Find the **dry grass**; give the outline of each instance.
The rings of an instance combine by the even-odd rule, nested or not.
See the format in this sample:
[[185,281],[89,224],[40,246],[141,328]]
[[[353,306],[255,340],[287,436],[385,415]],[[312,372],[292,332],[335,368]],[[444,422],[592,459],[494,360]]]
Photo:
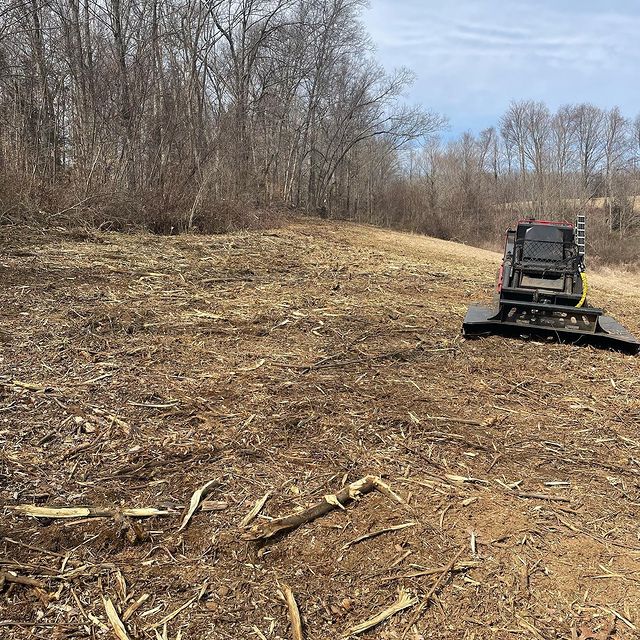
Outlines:
[[[2,229],[0,428],[1,568],[6,571],[0,610],[0,636],[15,638],[102,638],[115,627],[132,638],[206,639],[291,638],[288,607],[282,595],[290,586],[308,640],[337,638],[397,603],[399,590],[419,602],[361,634],[361,638],[608,638],[634,637],[640,621],[640,550],[638,520],[640,460],[638,359],[595,349],[494,338],[464,342],[459,334],[467,302],[489,297],[499,257],[481,249],[347,224],[297,223],[278,230],[209,237],[60,233],[44,236],[31,229]],[[261,545],[243,540],[239,524],[257,507],[256,523],[306,507],[369,473],[380,476],[409,503],[404,507],[377,492]],[[607,274],[593,277],[593,302],[603,304],[632,330],[640,330],[637,276],[622,282]],[[59,519],[30,518],[10,508],[18,504],[108,508],[113,515]],[[124,507],[169,510],[169,515],[140,519],[123,514]],[[192,495],[203,506],[179,532]]]

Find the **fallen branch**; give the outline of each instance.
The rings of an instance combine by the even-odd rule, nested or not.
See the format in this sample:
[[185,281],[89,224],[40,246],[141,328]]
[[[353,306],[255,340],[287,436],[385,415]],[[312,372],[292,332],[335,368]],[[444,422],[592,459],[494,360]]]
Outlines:
[[352,627],[346,632],[345,637],[360,634],[376,626],[397,613],[414,605],[418,602],[418,598],[414,596],[410,596],[407,592],[401,589],[398,600],[394,604],[380,612],[376,615]]
[[263,523],[258,523],[240,537],[243,539],[253,541],[270,538],[279,533],[292,530],[302,525],[313,521],[337,508],[342,508],[346,504],[374,490],[378,491],[400,503],[405,504],[404,500],[396,494],[378,477],[369,475],[350,484],[337,493],[325,496],[323,501],[300,512],[292,514]]
[[290,587],[286,586],[283,589],[283,593],[287,604],[290,621],[293,640],[304,640],[301,618],[297,604],[293,593]]
[[43,507],[32,505],[18,505],[10,508],[15,512],[22,515],[52,519],[63,518],[92,517],[113,517],[120,515],[131,517],[149,517],[167,515],[171,513],[170,511],[151,508],[122,508],[122,509],[107,507],[63,507],[59,508]]

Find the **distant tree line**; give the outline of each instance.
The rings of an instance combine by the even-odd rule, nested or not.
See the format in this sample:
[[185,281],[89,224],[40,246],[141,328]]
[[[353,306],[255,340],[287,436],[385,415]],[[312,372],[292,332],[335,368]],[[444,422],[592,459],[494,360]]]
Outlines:
[[389,74],[375,61],[366,31],[358,19],[366,0],[0,0],[0,214],[6,222],[29,206],[51,219],[63,215],[94,216],[96,222],[117,226],[119,219],[139,221],[159,230],[199,228],[214,230],[221,217],[238,227],[244,225],[242,204],[261,208],[275,203],[329,215],[339,203],[343,213],[374,212],[378,173],[396,165],[399,151],[442,127],[443,118],[420,109],[406,106],[400,98],[412,78],[406,70]]
[[407,106],[402,96],[412,79],[406,69],[387,73],[377,61],[360,17],[367,0],[0,0],[0,224],[29,214],[51,224],[70,220],[112,228],[141,224],[159,232],[190,230],[213,231],[250,225],[273,206],[397,227],[475,243],[494,240],[512,218],[523,215],[572,217],[577,209],[592,210],[599,237],[632,237],[640,226],[640,117],[630,122],[617,108],[604,109],[588,104],[566,105],[553,113],[543,102],[514,101],[495,127],[443,142],[444,118],[421,108]]
[[497,124],[475,136],[468,133],[445,143],[434,137],[425,144],[403,153],[398,159],[393,177],[380,182],[381,189],[376,198],[377,212],[369,221],[455,239],[480,243],[501,238],[503,229],[517,217],[530,216],[574,220],[577,211],[587,211],[590,243],[602,257],[638,260],[640,242],[618,242],[619,238],[635,238],[640,232],[640,115],[634,120],[625,119],[618,108],[603,109],[591,104],[566,105],[552,113],[543,102],[517,101],[512,103]]

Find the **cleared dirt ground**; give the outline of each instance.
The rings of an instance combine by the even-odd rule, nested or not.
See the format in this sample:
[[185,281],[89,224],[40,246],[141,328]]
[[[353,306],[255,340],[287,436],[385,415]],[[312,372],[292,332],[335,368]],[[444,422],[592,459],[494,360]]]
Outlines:
[[[459,330],[468,301],[490,299],[499,255],[446,242],[346,224],[299,222],[271,231],[212,237],[163,237],[2,229],[0,304],[0,518],[0,638],[117,638],[104,610],[107,597],[124,623],[120,638],[221,639],[294,637],[280,592],[289,585],[301,611],[305,639],[332,640],[397,601],[400,588],[419,601],[360,636],[366,638],[632,638],[640,628],[640,359],[587,347],[498,338],[464,341]],[[263,544],[244,540],[240,524],[259,498],[269,495],[254,524],[307,507],[368,474],[380,476],[409,504],[403,506],[377,492]],[[605,307],[632,331],[640,332],[640,278],[611,273],[592,276],[591,303]],[[91,506],[116,510],[112,517],[49,519],[24,516],[12,507],[23,504],[62,507]],[[210,481],[207,510],[196,511],[186,529],[177,530],[193,492]],[[153,507],[170,513],[152,518],[126,517],[122,508]],[[360,536],[410,522],[410,526],[357,541]]]

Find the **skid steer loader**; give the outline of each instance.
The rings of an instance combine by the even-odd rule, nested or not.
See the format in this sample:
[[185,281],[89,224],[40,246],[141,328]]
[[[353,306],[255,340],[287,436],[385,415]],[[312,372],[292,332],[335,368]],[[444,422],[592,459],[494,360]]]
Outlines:
[[463,323],[463,336],[470,337],[499,333],[532,334],[554,336],[563,341],[587,342],[638,353],[640,342],[618,322],[587,302],[588,283],[585,271],[585,218],[580,214],[576,226],[566,222],[553,222],[530,219],[519,221],[515,229],[507,230],[503,260],[498,275],[494,303],[491,307],[478,304],[470,306]]

